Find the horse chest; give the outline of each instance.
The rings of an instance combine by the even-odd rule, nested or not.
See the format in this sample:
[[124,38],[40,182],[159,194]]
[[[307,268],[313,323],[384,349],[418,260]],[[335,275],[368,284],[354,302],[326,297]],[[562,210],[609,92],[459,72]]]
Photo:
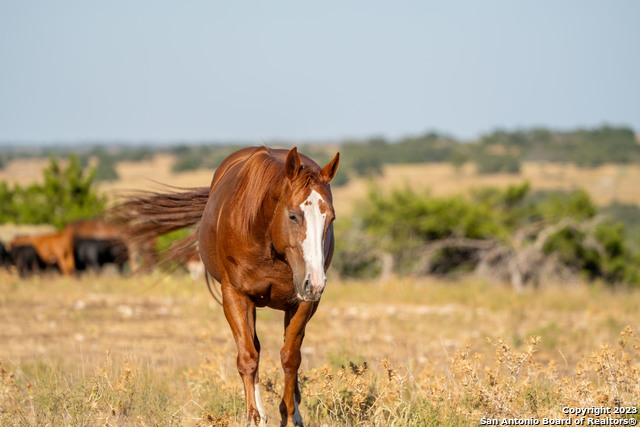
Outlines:
[[230,281],[235,288],[251,298],[257,306],[268,306],[276,308],[282,308],[287,306],[288,302],[295,299],[295,288],[293,282],[291,270],[286,263],[278,261],[269,260],[259,263],[248,265],[244,268],[240,267],[236,268],[229,272]]

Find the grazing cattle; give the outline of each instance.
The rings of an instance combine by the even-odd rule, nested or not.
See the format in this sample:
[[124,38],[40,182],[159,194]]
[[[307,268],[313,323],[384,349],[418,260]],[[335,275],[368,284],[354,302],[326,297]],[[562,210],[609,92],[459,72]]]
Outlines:
[[145,266],[153,265],[153,254],[155,246],[155,241],[150,241],[145,244],[132,240],[125,228],[100,220],[85,220],[72,222],[66,226],[73,232],[75,251],[75,256],[79,271],[90,269],[99,269],[107,263],[116,264],[122,273],[125,262],[129,261],[131,270],[135,271],[139,269],[139,257]]
[[20,237],[13,240],[10,245],[10,253],[12,264],[16,266],[20,277],[26,277],[32,274],[35,274],[45,270],[47,266],[40,258],[34,246],[29,243],[21,237]]
[[109,264],[115,264],[121,273],[123,272],[125,263],[129,258],[129,251],[127,245],[121,240],[116,239],[112,240],[105,240],[103,243],[103,250],[100,254],[99,261],[102,265]]
[[0,242],[0,266],[4,266],[4,267],[8,268],[12,263],[11,255],[2,242]]
[[[43,234],[31,236],[22,236],[14,238],[11,243],[12,253],[12,257],[14,252],[13,248],[19,248],[16,250],[18,258],[25,257],[31,253],[31,249],[21,248],[21,246],[30,246],[34,249],[42,263],[49,265],[57,265],[61,273],[65,275],[73,274],[75,267],[75,263],[73,251],[73,240],[71,231],[66,229],[61,232]],[[19,262],[14,259],[14,262]],[[18,267],[19,272],[21,267]],[[32,273],[35,270],[31,269]]]
[[289,151],[262,147],[241,149],[227,157],[216,170],[210,186],[167,193],[154,193],[133,197],[116,210],[120,217],[132,224],[134,234],[150,236],[200,224],[198,231],[174,246],[170,253],[175,257],[186,253],[197,240],[204,267],[221,285],[223,311],[232,330],[238,351],[237,367],[244,385],[247,421],[258,424],[265,421],[266,416],[261,402],[258,373],[260,344],[256,331],[256,308],[265,306],[284,311],[285,324],[284,343],[280,353],[284,376],[284,390],[279,409],[283,425],[303,425],[298,407],[301,397],[298,382],[298,371],[301,361],[301,347],[307,323],[315,313],[326,283],[326,270],[330,264],[334,248],[332,195],[329,183],[337,171],[339,154],[322,169],[309,158],[299,154],[295,148]]
[[122,240],[118,239],[96,239],[82,238],[74,237],[74,256],[76,263],[76,270],[80,272],[89,270],[98,271],[106,264],[115,264],[121,273],[128,258],[128,249]]

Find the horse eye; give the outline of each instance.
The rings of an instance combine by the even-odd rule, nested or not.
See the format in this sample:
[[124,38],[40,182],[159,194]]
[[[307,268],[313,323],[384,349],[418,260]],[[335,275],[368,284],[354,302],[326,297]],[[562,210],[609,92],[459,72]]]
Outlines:
[[298,223],[298,218],[294,213],[290,213],[289,215],[289,219],[294,222],[297,223]]

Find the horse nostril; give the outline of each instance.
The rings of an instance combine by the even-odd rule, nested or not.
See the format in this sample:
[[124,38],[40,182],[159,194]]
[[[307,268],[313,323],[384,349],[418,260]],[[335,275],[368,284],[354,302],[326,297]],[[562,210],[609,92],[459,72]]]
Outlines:
[[305,292],[310,293],[312,292],[312,287],[311,280],[308,278],[307,278],[304,283],[303,288]]

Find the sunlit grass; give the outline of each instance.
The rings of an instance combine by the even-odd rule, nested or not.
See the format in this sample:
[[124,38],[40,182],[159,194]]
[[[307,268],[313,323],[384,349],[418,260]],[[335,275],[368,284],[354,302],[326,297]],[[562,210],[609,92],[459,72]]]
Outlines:
[[[550,286],[521,293],[470,278],[454,282],[408,278],[379,283],[329,281],[319,309],[307,328],[300,376],[303,396],[302,412],[308,425],[476,425],[482,417],[565,418],[562,407],[640,405],[640,346],[637,311],[640,304],[640,293],[589,286]],[[185,274],[153,274],[127,278],[109,275],[74,278],[49,277],[21,280],[11,277],[0,282],[0,316],[4,321],[0,350],[0,425],[235,425],[242,422],[244,407],[242,386],[235,368],[235,346],[220,307],[211,299],[204,283],[191,281]],[[283,320],[280,312],[259,310],[258,329],[263,349],[260,368],[263,396],[271,423],[279,424],[278,407],[283,385],[279,358]]]

